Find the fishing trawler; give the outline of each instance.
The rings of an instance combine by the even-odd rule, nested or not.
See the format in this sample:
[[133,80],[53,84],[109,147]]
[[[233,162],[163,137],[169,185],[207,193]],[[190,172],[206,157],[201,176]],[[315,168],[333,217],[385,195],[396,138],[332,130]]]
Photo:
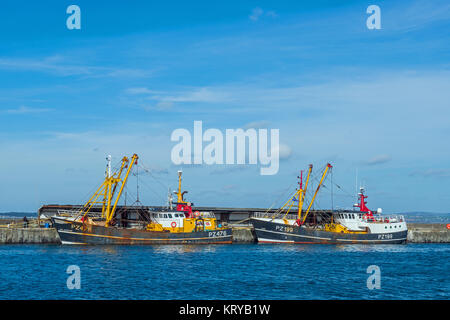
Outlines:
[[[299,187],[284,205],[274,214],[261,213],[251,217],[250,222],[254,227],[258,243],[319,243],[352,244],[360,243],[365,244],[396,244],[405,243],[407,239],[407,226],[403,215],[389,216],[382,216],[379,208],[376,213],[367,208],[365,199],[364,188],[360,188],[358,195],[358,204],[353,205],[360,210],[352,210],[332,211],[311,217],[311,208],[327,174],[332,167],[329,163],[324,170],[316,190],[305,212],[302,211],[313,165],[309,166],[308,174],[303,187],[303,171],[299,178]],[[297,210],[297,214],[289,214],[293,208]]]
[[[72,211],[62,210],[56,215],[51,217],[53,223],[63,244],[136,244],[140,245],[153,244],[217,244],[232,243],[232,229],[221,225],[216,219],[212,212],[201,212],[192,210],[192,204],[184,200],[183,196],[187,191],[181,192],[181,180],[182,172],[178,171],[178,185],[176,209],[171,206],[164,210],[150,210],[139,206],[133,210],[118,210],[118,203],[128,179],[133,166],[138,164],[138,157],[135,153],[131,159],[123,157],[120,168],[115,172],[111,174],[111,159],[109,155],[104,181],[82,208]],[[94,206],[101,207],[101,214],[92,210]],[[129,215],[134,213],[137,218],[133,220],[129,220]]]

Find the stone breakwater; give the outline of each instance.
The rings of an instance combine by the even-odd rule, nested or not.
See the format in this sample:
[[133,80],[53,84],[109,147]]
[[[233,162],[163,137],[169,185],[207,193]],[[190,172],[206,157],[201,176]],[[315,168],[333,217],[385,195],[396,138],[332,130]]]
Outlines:
[[[0,230],[0,244],[59,244],[60,242],[59,236],[54,228],[12,228],[2,227]],[[446,228],[446,224],[421,224],[416,223],[412,224],[408,224],[408,243],[450,243],[450,230]],[[251,243],[255,242],[255,235],[252,227],[233,227],[233,243]]]
[[58,235],[55,229],[51,228],[0,228],[0,244],[59,244],[60,240]]
[[450,243],[450,230],[448,229],[446,224],[427,224],[416,223],[412,224],[408,224],[408,232],[407,241],[414,243]]

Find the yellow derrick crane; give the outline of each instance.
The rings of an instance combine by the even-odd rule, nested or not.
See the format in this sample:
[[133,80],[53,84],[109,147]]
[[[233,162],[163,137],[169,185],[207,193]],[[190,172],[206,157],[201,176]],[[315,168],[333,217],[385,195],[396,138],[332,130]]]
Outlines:
[[[305,195],[309,181],[310,175],[312,171],[313,166],[311,163],[309,166],[308,173],[304,189],[302,183],[301,179],[299,183],[299,188],[279,210],[283,210],[284,208],[288,207],[285,214],[282,219],[285,220],[286,217],[297,200],[295,200],[297,197],[298,201],[298,214],[297,212],[299,222],[301,218],[302,208],[304,201]],[[302,175],[301,176],[297,178],[302,179]]]
[[304,216],[302,220],[301,219],[301,224],[303,224],[304,223],[309,212],[316,197],[323,182],[326,176],[329,169],[332,168],[331,164],[328,163],[326,166],[316,190]]
[[[122,158],[121,166],[118,171],[111,174],[110,169],[110,162],[108,165],[106,176],[104,181],[98,189],[86,203],[79,212],[78,216],[85,218],[95,204],[102,204],[102,218],[105,218],[105,226],[109,226],[110,223],[114,216],[118,202],[120,198],[132,168],[134,164],[137,164],[138,157],[135,153],[130,160],[126,157]],[[120,183],[120,188],[118,193],[116,196],[116,189]],[[125,168],[127,170],[124,177],[122,179],[122,175]]]
[[304,189],[301,182],[300,187],[294,194],[279,210],[280,212],[285,208],[287,208],[286,212],[282,219],[287,223],[286,217],[296,202],[296,198],[298,199],[297,224],[301,225],[305,222],[311,208],[322,184],[329,170],[332,166],[328,163],[324,170],[320,181],[314,194],[304,215],[302,215],[303,204],[305,200],[305,196],[309,182],[313,166],[310,163]]

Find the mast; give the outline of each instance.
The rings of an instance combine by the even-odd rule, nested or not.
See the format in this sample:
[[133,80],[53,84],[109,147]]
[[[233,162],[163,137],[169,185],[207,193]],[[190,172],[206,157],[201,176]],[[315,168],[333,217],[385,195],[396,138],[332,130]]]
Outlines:
[[171,211],[173,207],[173,197],[169,186],[168,191],[168,199],[167,201],[168,207]]
[[304,223],[313,203],[318,192],[324,180],[329,169],[332,168],[331,164],[328,163],[322,175],[321,179],[319,183],[312,199],[305,214],[303,218],[302,223]]
[[109,178],[111,177],[111,164],[112,156],[110,155],[109,154],[106,158],[107,162],[107,166],[106,177]]
[[111,173],[111,158],[108,154],[107,161],[107,167],[105,173],[105,179],[101,185],[78,212],[77,217],[84,217],[88,214],[92,207],[96,204],[102,204],[102,218],[108,218],[110,214],[111,203],[114,196],[117,185],[121,180],[121,175],[124,168],[128,162],[128,158],[124,157],[122,160],[122,164],[120,169],[118,173]]
[[[137,164],[138,157],[135,153],[132,157],[131,161],[128,165],[128,169],[125,176],[122,181],[120,190],[119,191],[115,200],[114,205],[112,209],[108,214],[106,217],[106,221],[105,226],[109,226],[109,224],[113,217],[119,200],[123,191],[125,185],[129,176],[131,170],[134,164]],[[116,183],[120,182],[120,178],[118,178]],[[129,161],[128,160],[125,156],[123,160]],[[111,202],[113,198],[109,198],[109,202]]]
[[358,207],[360,210],[360,212],[367,212],[370,216],[372,213],[372,211],[366,206],[367,202],[367,201],[364,200],[368,198],[369,197],[364,194],[365,189],[362,187],[360,187],[360,192],[358,193],[358,197],[359,205],[358,203],[354,205],[354,207]]
[[302,175],[303,171],[301,171],[301,177],[299,195],[298,213],[298,217],[299,221],[301,219],[302,211],[303,204],[309,181],[310,175],[312,171],[313,165],[311,164],[310,163],[304,189],[302,187]]
[[[109,154],[106,158],[107,162],[105,174],[105,181],[109,181],[109,180],[111,177],[111,162],[112,156],[110,155]],[[106,189],[103,195],[102,214],[102,218],[106,217],[104,216],[106,207],[107,199],[108,194],[110,185],[108,184],[106,184]]]
[[299,220],[301,216],[302,204],[301,198],[303,193],[303,170],[301,170],[300,173],[300,177],[297,178],[301,179],[299,181],[298,201],[298,218]]
[[183,195],[181,191],[182,172],[182,170],[179,170],[178,173],[178,184],[177,201],[179,203],[183,203]]

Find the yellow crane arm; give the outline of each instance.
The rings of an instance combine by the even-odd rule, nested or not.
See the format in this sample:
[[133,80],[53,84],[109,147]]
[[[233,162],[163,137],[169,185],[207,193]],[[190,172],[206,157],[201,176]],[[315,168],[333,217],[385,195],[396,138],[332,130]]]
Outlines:
[[324,171],[318,186],[311,201],[305,214],[303,218],[302,223],[304,223],[313,203],[318,192],[324,180],[329,168],[332,168],[331,164],[328,163]]
[[125,166],[128,161],[128,158],[126,157],[125,156],[122,160],[121,168],[120,169],[117,176],[117,179],[114,184],[114,187],[111,192],[111,199],[113,198],[116,190],[117,185],[120,180],[120,178],[122,174],[122,172]]
[[117,196],[113,207],[111,211],[106,218],[106,221],[105,226],[109,226],[109,224],[114,215],[117,205],[122,193],[125,185],[129,176],[130,172],[138,157],[136,154],[134,154],[129,164],[128,169],[125,176],[122,181],[121,187]]

